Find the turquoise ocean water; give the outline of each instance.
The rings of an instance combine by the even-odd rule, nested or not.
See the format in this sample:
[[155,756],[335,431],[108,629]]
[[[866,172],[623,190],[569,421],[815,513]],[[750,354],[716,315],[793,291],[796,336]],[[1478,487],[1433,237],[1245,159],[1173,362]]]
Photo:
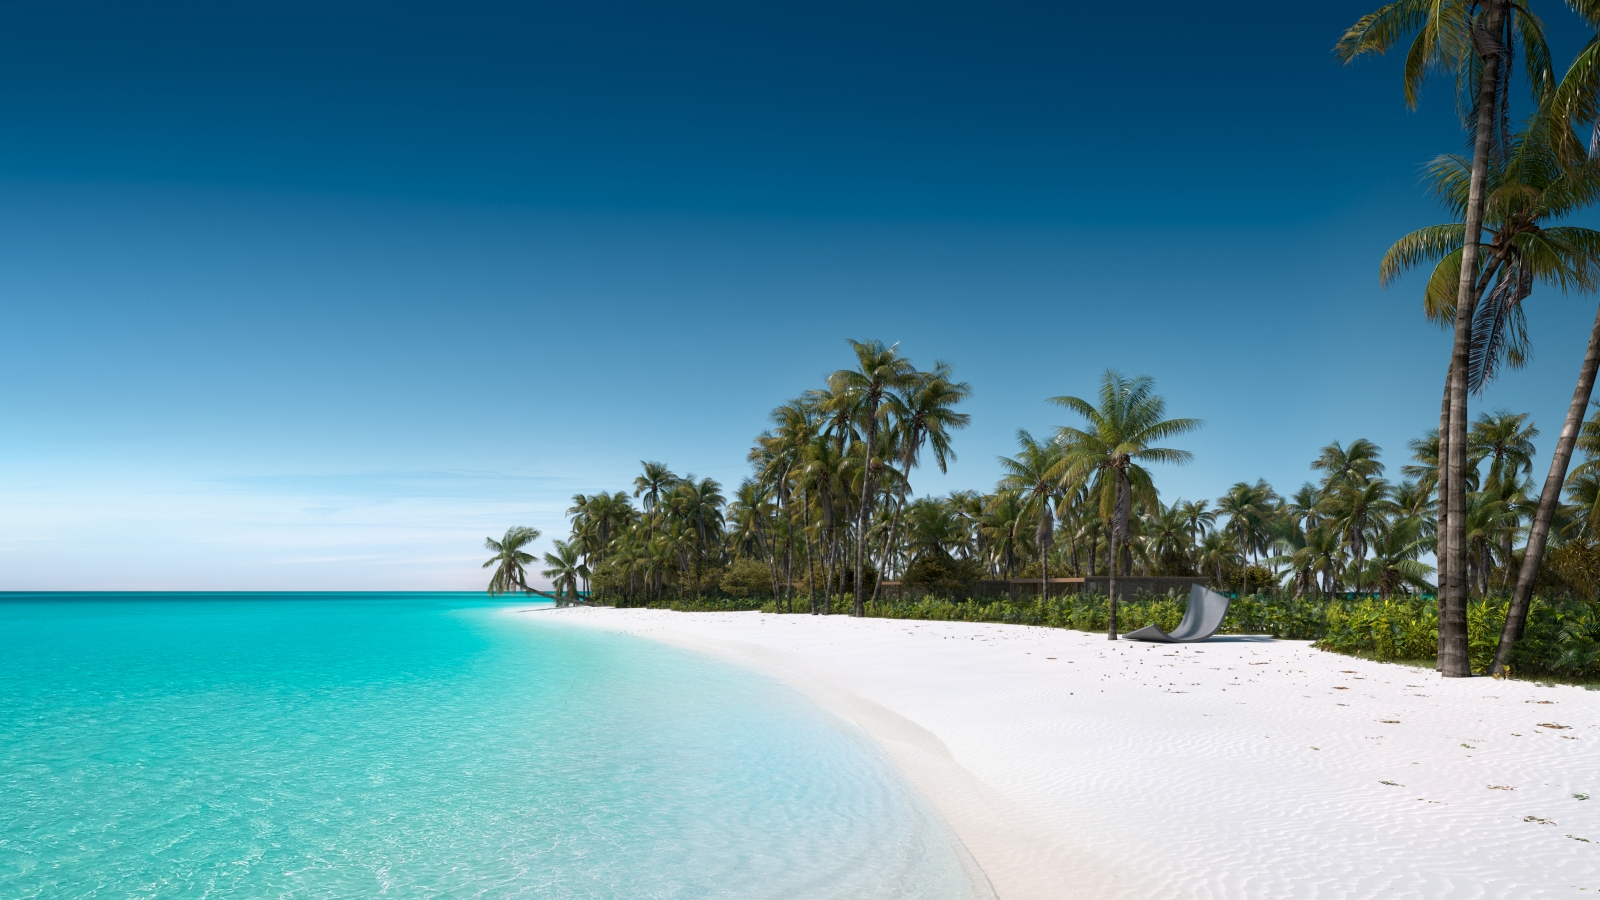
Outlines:
[[950,834],[873,746],[790,690],[759,675],[668,646],[562,624],[559,613],[457,595],[9,595],[0,599],[0,897],[9,898],[738,898],[966,898],[974,894]]

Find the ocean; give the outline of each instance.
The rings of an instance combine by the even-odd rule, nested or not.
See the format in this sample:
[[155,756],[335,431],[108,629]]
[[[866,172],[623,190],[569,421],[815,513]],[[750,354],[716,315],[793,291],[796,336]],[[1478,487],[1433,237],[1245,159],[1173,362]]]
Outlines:
[[951,900],[975,895],[959,847],[943,824],[866,737],[764,675],[648,640],[569,626],[544,605],[454,594],[0,594],[0,898],[503,898]]

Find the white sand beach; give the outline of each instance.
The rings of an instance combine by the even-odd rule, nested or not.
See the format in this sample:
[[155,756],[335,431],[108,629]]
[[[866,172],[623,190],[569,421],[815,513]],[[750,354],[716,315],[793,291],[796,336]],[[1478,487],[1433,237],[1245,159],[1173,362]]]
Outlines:
[[566,609],[550,612],[567,622],[650,637],[743,663],[787,682],[871,734],[948,822],[1003,900],[1070,898],[1562,898],[1600,895],[1600,691],[1477,678],[1445,681],[1429,670],[1363,661],[1315,650],[1304,642],[1222,637],[1197,646],[1107,642],[1103,635],[1015,626],[733,613],[692,614],[650,610]]

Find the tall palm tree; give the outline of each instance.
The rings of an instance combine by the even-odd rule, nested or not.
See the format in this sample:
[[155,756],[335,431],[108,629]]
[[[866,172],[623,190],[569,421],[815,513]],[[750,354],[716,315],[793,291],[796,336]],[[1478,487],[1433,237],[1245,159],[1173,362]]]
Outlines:
[[1201,426],[1201,420],[1189,418],[1165,419],[1165,399],[1153,393],[1153,380],[1146,375],[1130,379],[1109,368],[1103,375],[1098,405],[1073,396],[1053,397],[1050,402],[1076,412],[1087,421],[1085,430],[1066,426],[1058,430],[1057,442],[1062,448],[1062,457],[1053,473],[1063,487],[1083,484],[1096,499],[1102,516],[1110,525],[1111,555],[1109,640],[1117,639],[1115,578],[1120,561],[1117,555],[1117,539],[1129,537],[1128,522],[1135,497],[1148,509],[1158,501],[1152,480],[1141,462],[1185,463],[1193,457],[1188,451],[1151,446],[1155,442],[1193,431]]
[[887,411],[884,404],[897,402],[896,394],[913,386],[917,370],[898,352],[898,345],[885,345],[880,341],[849,341],[857,357],[857,368],[841,370],[835,376],[843,392],[853,397],[863,425],[865,453],[859,504],[857,515],[854,568],[854,601],[852,616],[863,616],[864,585],[868,527],[876,494],[874,488],[875,462],[881,414]]
[[[1461,308],[1473,309],[1461,371],[1464,389],[1482,390],[1502,363],[1515,367],[1527,356],[1521,306],[1539,282],[1561,290],[1592,289],[1600,282],[1600,231],[1552,224],[1600,198],[1600,165],[1590,162],[1575,165],[1562,155],[1556,135],[1567,125],[1540,114],[1511,139],[1509,155],[1486,163],[1485,210],[1474,232],[1460,224],[1435,225],[1406,235],[1391,248],[1380,267],[1380,280],[1386,284],[1405,270],[1429,260],[1437,260],[1425,296],[1425,312],[1439,320],[1462,320]],[[1457,407],[1455,392],[1456,374],[1451,375],[1447,479],[1439,514],[1442,523],[1440,665],[1455,675],[1471,674],[1466,662],[1465,584],[1454,570],[1457,563],[1465,566],[1464,533],[1451,519],[1458,500],[1463,504],[1474,465],[1466,437],[1465,396]],[[1469,219],[1477,165],[1458,156],[1442,156],[1429,165],[1431,185],[1448,210]],[[1548,509],[1534,517],[1540,552],[1559,496],[1562,477],[1547,481]],[[1477,237],[1489,251],[1468,270],[1466,237]],[[1465,308],[1461,295],[1452,296],[1449,285],[1456,280],[1466,287]],[[1564,456],[1554,462],[1564,478],[1570,443]],[[1455,448],[1456,430],[1463,441],[1459,455]]]
[[[940,473],[946,472],[948,461],[955,458],[951,445],[951,432],[970,424],[970,414],[955,412],[954,406],[971,395],[970,384],[952,381],[953,368],[946,362],[936,361],[932,371],[917,373],[913,387],[908,390],[902,407],[904,420],[899,427],[904,432],[901,444],[901,484],[908,485],[911,467],[917,465],[923,446],[930,446]],[[907,491],[901,489],[898,493],[894,513],[880,558],[886,558],[895,538]],[[876,599],[882,578],[881,573],[872,595]]]
[[[818,406],[809,400],[797,400],[783,404],[772,411],[770,418],[776,428],[761,436],[750,457],[777,501],[784,540],[783,589],[781,596],[774,595],[783,602],[785,610],[791,609],[793,592],[794,535],[796,530],[791,492],[794,472],[805,449],[814,436],[818,426]],[[802,502],[802,513],[809,513],[808,504]],[[776,549],[774,545],[774,569],[776,573]]]
[[1454,338],[1448,371],[1447,414],[1442,417],[1445,473],[1440,512],[1445,521],[1440,599],[1440,671],[1448,677],[1470,677],[1466,640],[1465,585],[1461,579],[1466,553],[1464,530],[1454,511],[1465,507],[1465,488],[1468,370],[1475,311],[1488,173],[1492,159],[1506,157],[1510,70],[1514,48],[1521,43],[1529,88],[1538,104],[1554,85],[1540,22],[1515,0],[1397,0],[1355,23],[1343,36],[1334,51],[1347,64],[1363,54],[1384,54],[1408,34],[1416,33],[1406,60],[1404,85],[1408,105],[1415,105],[1418,88],[1429,70],[1453,71],[1458,92],[1470,99],[1473,148],[1464,200],[1463,237],[1454,311]]
[[720,544],[724,518],[722,512],[724,501],[719,483],[709,478],[697,479],[690,473],[679,483],[668,499],[669,507],[677,519],[689,529],[691,536],[693,577],[697,592],[700,586],[700,575],[711,548]]
[[836,443],[823,434],[814,437],[805,448],[795,473],[797,481],[807,498],[806,508],[808,519],[813,505],[817,510],[823,590],[821,614],[831,615],[835,580],[840,568],[841,524],[845,518],[846,480],[846,463]]
[[495,567],[487,592],[493,596],[519,589],[527,591],[524,566],[533,562],[535,557],[521,549],[541,536],[539,530],[522,525],[508,529],[500,541],[486,537],[485,548],[491,550],[495,555],[485,562],[481,568]]

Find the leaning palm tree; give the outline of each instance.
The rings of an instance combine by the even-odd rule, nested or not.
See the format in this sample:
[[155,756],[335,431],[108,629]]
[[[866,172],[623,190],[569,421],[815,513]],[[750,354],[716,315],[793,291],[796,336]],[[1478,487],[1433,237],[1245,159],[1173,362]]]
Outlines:
[[1486,207],[1488,175],[1491,162],[1509,157],[1509,83],[1513,51],[1521,43],[1529,88],[1537,105],[1552,90],[1553,78],[1540,22],[1517,0],[1397,0],[1355,23],[1340,40],[1334,51],[1346,64],[1363,55],[1386,53],[1408,34],[1415,33],[1406,61],[1404,86],[1408,105],[1414,106],[1420,84],[1430,71],[1453,71],[1458,93],[1467,100],[1473,149],[1464,186],[1461,251],[1453,308],[1454,334],[1441,427],[1446,465],[1440,513],[1444,523],[1440,601],[1440,671],[1448,677],[1468,677],[1471,673],[1467,657],[1464,572],[1466,548],[1462,525],[1452,511],[1465,507],[1465,490],[1468,372],[1480,286],[1482,229],[1488,216]]
[[534,557],[521,549],[541,536],[539,530],[523,526],[509,528],[500,541],[486,537],[485,547],[496,554],[483,564],[482,568],[495,567],[487,592],[492,596],[519,590],[529,592],[526,582],[524,566],[534,562]]
[[1101,515],[1110,526],[1110,614],[1107,639],[1117,640],[1115,580],[1118,568],[1117,541],[1128,537],[1132,501],[1138,499],[1144,508],[1154,508],[1158,497],[1149,473],[1139,462],[1187,463],[1193,456],[1188,451],[1152,446],[1156,442],[1200,428],[1202,421],[1193,418],[1165,419],[1165,399],[1153,393],[1153,380],[1146,375],[1130,379],[1111,369],[1103,374],[1098,405],[1074,396],[1053,397],[1050,402],[1072,410],[1086,419],[1086,429],[1061,427],[1056,438],[1063,454],[1052,474],[1067,491],[1083,485],[1098,502]]

